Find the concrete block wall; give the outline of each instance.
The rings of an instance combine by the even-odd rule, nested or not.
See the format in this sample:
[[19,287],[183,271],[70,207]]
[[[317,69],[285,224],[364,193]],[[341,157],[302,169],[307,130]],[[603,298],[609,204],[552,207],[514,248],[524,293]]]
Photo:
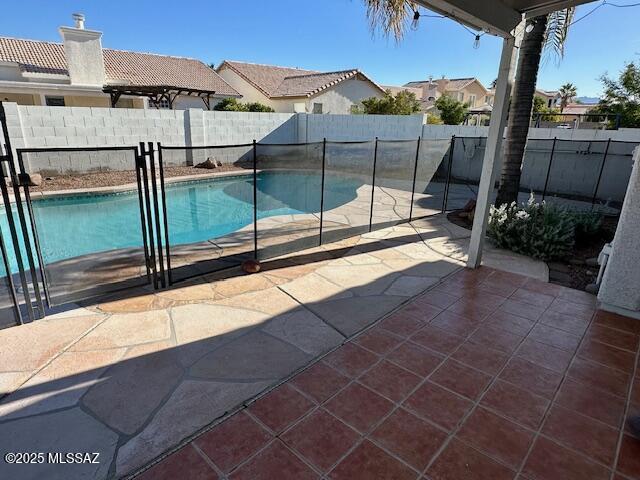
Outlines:
[[283,113],[239,112],[207,111],[199,110],[203,116],[203,145],[225,145],[251,143],[254,139],[263,143],[299,143],[295,114]]
[[328,115],[298,114],[304,117],[299,120],[304,123],[305,136],[299,142],[318,142],[326,138],[330,141],[358,141],[371,140],[377,137],[384,140],[403,140],[416,139],[421,135],[422,129],[423,115],[398,116],[388,115]]

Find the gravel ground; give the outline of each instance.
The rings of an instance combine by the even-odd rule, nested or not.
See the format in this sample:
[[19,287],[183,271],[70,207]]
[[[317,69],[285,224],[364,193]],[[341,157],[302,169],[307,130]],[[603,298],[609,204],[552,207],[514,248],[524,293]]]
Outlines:
[[[35,187],[30,187],[30,191],[35,192],[66,190],[116,186],[132,183],[136,183],[136,173],[133,169],[129,171],[109,171],[89,173],[84,174],[51,176],[44,177],[42,185]],[[220,172],[240,171],[247,170],[235,165],[224,165],[215,169],[205,169],[186,166],[182,167],[165,167],[164,172],[165,178],[194,175],[199,175],[210,174]]]

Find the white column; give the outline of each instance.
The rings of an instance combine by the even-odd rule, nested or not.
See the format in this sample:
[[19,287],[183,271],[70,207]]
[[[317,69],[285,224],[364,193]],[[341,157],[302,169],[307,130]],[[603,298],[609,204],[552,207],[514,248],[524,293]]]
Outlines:
[[[467,266],[471,268],[477,268],[481,264],[483,244],[485,237],[492,192],[495,184],[496,173],[501,163],[501,152],[510,96],[514,77],[519,38],[513,36],[504,39],[500,63],[493,109],[490,122],[484,157],[470,242]],[[520,39],[525,26],[521,23],[516,29],[519,33]]]

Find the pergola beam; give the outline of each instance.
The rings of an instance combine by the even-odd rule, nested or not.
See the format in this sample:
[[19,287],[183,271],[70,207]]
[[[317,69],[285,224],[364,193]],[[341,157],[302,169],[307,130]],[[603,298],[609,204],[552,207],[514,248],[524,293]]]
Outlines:
[[196,96],[203,98],[206,96],[207,100],[205,104],[209,110],[210,97],[215,94],[215,91],[163,85],[142,86],[122,85],[105,85],[102,92],[110,94],[111,105],[114,109],[121,95],[141,97],[146,97],[156,104],[163,98],[167,100],[171,108],[179,95]]

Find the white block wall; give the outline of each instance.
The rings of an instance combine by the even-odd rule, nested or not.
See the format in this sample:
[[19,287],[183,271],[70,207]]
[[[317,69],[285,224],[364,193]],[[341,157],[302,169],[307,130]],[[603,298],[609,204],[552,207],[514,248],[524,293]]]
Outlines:
[[401,140],[416,139],[421,135],[422,129],[423,115],[398,116],[386,115],[328,115],[298,114],[304,116],[301,120],[305,125],[299,130],[306,130],[306,135],[302,142],[316,142],[321,141],[325,138],[330,141],[350,141],[371,140],[377,137],[382,140]]
[[203,115],[203,145],[224,145],[250,143],[254,140],[264,143],[298,143],[297,122],[294,113],[268,113],[246,112],[201,111]]

